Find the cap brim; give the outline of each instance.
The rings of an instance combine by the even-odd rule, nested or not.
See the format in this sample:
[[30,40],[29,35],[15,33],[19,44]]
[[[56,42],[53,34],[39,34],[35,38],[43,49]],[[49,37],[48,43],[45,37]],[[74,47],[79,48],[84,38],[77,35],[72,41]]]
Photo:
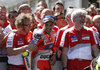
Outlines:
[[55,23],[52,21],[48,20],[42,23],[52,22]]

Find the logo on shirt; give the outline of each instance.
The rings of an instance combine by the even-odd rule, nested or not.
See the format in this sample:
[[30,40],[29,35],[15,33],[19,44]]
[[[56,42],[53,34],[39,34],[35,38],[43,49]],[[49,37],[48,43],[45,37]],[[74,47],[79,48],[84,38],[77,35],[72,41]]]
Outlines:
[[18,45],[23,45],[24,43],[23,38],[18,38],[17,41],[18,41]]
[[45,45],[45,48],[43,49],[51,49],[53,47],[53,43]]
[[87,35],[82,35],[82,40],[90,40],[90,37]]
[[78,41],[77,36],[78,35],[72,35],[71,37],[71,41],[74,42]]

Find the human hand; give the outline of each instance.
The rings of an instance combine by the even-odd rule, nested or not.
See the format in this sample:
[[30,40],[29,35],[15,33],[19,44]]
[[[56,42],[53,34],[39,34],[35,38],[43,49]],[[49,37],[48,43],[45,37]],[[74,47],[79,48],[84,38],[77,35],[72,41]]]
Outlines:
[[56,62],[56,55],[54,54],[50,59],[51,66],[52,64],[53,66]]

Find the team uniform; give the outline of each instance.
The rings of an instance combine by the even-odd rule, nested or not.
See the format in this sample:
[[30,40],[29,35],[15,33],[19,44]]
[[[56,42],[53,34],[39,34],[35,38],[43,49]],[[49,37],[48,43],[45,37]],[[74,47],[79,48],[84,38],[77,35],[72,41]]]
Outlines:
[[3,33],[6,35],[11,31],[14,29],[17,29],[15,28],[10,24],[8,25],[4,28]]
[[7,19],[6,22],[1,26],[4,28],[6,28],[10,23]]
[[98,44],[97,40],[94,35],[93,31],[89,28],[85,27],[82,27],[82,31],[80,31],[80,32],[75,29],[75,27],[72,27],[67,30],[65,30],[62,36],[61,43],[60,41],[60,46],[68,48],[68,51],[66,55],[67,55],[68,59],[68,64],[67,62],[68,66],[68,70],[84,70],[85,67],[89,66],[92,59],[92,54],[91,53],[92,49],[91,51],[91,46],[94,45]]
[[53,46],[54,42],[53,37],[54,37],[52,33],[51,35],[46,34],[44,31],[40,33],[39,31],[40,34],[35,33],[33,37],[33,41],[32,39],[33,43],[39,44],[36,46],[38,46],[38,50],[34,53],[34,57],[35,56],[33,60],[34,65],[33,66],[33,70],[51,70],[50,61],[49,62],[50,56],[52,53],[55,53],[55,47]]
[[[8,65],[7,64],[7,59],[8,61],[7,54],[7,53],[5,45],[3,45],[0,49],[0,69],[3,70],[7,70]],[[5,27],[8,26],[9,22],[7,19],[6,22],[2,25],[0,25],[0,27],[2,30],[3,33]],[[3,41],[3,43],[4,43],[4,42]]]
[[[26,40],[27,35],[18,34],[14,32],[11,32],[7,37],[6,47],[8,47],[17,48],[28,44],[27,39]],[[8,58],[9,70],[24,70],[26,69],[22,66],[24,65],[21,53],[20,54],[13,56],[8,56]]]
[[93,26],[90,28],[93,30],[96,37],[99,43],[99,47],[100,45],[100,32],[98,32],[98,30]]
[[60,47],[60,44],[63,33],[66,29],[70,28],[69,25],[66,26],[58,30],[56,37],[55,44],[54,45],[58,47]]

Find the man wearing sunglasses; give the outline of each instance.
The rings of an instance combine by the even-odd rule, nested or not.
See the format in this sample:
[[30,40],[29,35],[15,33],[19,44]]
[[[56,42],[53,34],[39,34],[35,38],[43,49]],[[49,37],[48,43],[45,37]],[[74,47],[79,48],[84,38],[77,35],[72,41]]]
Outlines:
[[59,29],[67,25],[67,22],[65,17],[63,13],[58,12],[54,14],[55,18],[55,22],[56,24],[59,28]]

